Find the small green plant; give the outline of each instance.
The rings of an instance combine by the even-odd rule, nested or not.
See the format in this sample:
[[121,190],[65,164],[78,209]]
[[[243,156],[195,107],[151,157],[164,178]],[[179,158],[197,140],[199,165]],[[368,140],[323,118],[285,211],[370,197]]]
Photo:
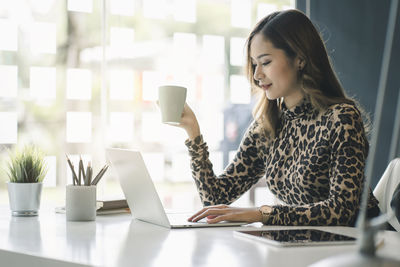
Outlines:
[[31,146],[26,146],[21,150],[16,149],[13,153],[10,153],[10,160],[8,164],[8,169],[7,173],[11,183],[35,183],[42,182],[47,172],[47,166],[44,160],[44,155],[39,149],[34,146],[30,145]]

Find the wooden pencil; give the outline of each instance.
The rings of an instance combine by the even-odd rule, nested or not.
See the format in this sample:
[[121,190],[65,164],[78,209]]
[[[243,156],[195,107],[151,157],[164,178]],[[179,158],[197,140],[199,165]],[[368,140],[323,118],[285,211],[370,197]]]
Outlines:
[[72,172],[73,179],[73,183],[75,186],[78,182],[78,179],[74,169],[74,165],[73,164],[70,160],[67,154],[66,153],[67,162]]
[[96,176],[93,180],[91,184],[93,185],[97,185],[97,184],[107,170],[109,166],[106,164]]

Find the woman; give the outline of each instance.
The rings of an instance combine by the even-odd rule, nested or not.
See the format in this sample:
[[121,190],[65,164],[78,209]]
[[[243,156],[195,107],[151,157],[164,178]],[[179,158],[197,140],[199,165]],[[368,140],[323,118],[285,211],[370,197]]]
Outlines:
[[[189,137],[186,142],[191,158],[191,168],[204,208],[192,216],[188,221],[197,221],[205,217],[209,223],[216,223],[223,220],[232,221],[260,222],[271,225],[354,225],[359,208],[364,179],[364,166],[368,151],[368,144],[360,112],[353,101],[346,96],[331,66],[323,41],[310,20],[298,10],[289,10],[271,14],[259,22],[252,31],[247,41],[247,75],[253,89],[262,93],[253,113],[254,120],[247,130],[235,157],[222,174],[216,177],[213,172],[206,143],[203,140],[197,120],[189,106],[185,105],[180,126],[185,129]],[[262,177],[266,177],[266,183],[269,188],[284,204],[251,208],[236,208],[228,206],[259,181]],[[379,215],[377,201],[370,192],[369,207],[369,216]]]

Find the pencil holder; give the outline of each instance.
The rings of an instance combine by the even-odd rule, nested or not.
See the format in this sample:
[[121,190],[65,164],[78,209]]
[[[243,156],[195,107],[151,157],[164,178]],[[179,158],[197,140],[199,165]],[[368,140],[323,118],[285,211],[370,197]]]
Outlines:
[[81,186],[67,185],[66,190],[66,217],[67,221],[94,221],[96,218],[96,186],[92,185],[90,186]]

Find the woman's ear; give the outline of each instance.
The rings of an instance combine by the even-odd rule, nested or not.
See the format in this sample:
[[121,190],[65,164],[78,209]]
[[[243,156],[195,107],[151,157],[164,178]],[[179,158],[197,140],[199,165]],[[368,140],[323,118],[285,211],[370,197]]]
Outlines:
[[297,64],[298,70],[303,70],[303,67],[304,69],[306,63],[304,59],[299,57],[297,57]]

